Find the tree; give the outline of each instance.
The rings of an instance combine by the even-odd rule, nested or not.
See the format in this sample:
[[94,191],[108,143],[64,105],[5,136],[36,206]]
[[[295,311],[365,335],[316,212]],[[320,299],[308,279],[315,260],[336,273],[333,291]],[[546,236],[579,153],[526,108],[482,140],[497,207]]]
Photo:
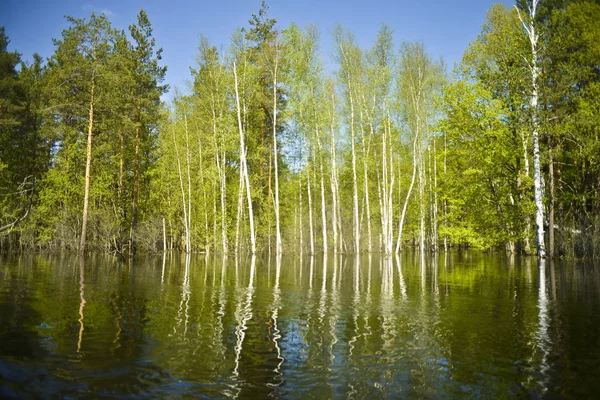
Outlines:
[[[81,110],[86,108],[86,137],[87,137],[82,219],[79,249],[81,253],[85,251],[92,176],[92,156],[94,131],[97,127],[97,108],[107,98],[114,76],[110,67],[112,52],[116,34],[105,17],[92,14],[88,20],[81,19],[67,18],[71,26],[63,32],[63,39],[55,41],[56,51],[50,62],[50,68],[54,90],[55,106],[66,122],[74,122],[72,113],[82,117]],[[73,126],[76,135],[82,126]]]
[[534,169],[534,194],[536,210],[536,218],[537,236],[536,234],[538,256],[542,258],[546,257],[546,250],[544,238],[544,215],[541,168],[539,137],[539,112],[538,108],[539,94],[538,90],[540,69],[539,49],[538,47],[539,33],[536,29],[537,28],[535,20],[539,0],[531,0],[531,4],[527,4],[527,13],[524,18],[517,7],[519,18],[523,27],[527,34],[531,47],[531,58],[527,61],[531,74],[530,108],[532,124],[532,145]]
[[30,214],[36,193],[36,183],[49,166],[49,142],[42,132],[42,92],[45,72],[41,58],[36,53],[32,66],[21,62],[18,52],[8,52],[9,41],[2,26],[0,28],[0,215],[0,234],[4,237],[0,238],[0,245],[4,244],[4,238],[9,236]]
[[396,252],[401,251],[403,229],[408,205],[417,175],[417,169],[419,172],[420,216],[420,247],[423,252],[425,245],[425,213],[424,186],[425,182],[424,159],[424,151],[429,144],[433,120],[433,102],[435,93],[440,87],[442,73],[441,64],[432,62],[421,43],[403,43],[399,62],[398,85],[398,99],[401,116],[409,131],[412,144],[412,168],[411,181],[404,202],[399,221]]
[[357,86],[360,78],[357,68],[361,63],[361,53],[359,48],[355,46],[353,36],[342,29],[339,25],[334,34],[338,55],[338,62],[340,65],[339,78],[344,86],[345,94],[348,105],[350,138],[352,175],[352,197],[354,248],[354,252],[360,252],[360,228],[358,194],[357,167],[356,144],[355,123],[355,101]]
[[136,251],[136,232],[138,221],[139,203],[141,180],[149,163],[142,161],[147,161],[151,156],[150,152],[153,146],[153,133],[156,129],[159,116],[159,111],[161,103],[160,96],[168,90],[168,86],[160,84],[164,81],[167,68],[158,64],[161,59],[162,47],[155,51],[155,40],[152,36],[152,28],[146,12],[142,9],[137,16],[137,25],[129,25],[129,31],[134,41],[134,46],[131,50],[132,83],[133,87],[132,112],[132,120],[135,126],[135,154],[133,172],[132,210],[131,235],[131,250],[134,255]]

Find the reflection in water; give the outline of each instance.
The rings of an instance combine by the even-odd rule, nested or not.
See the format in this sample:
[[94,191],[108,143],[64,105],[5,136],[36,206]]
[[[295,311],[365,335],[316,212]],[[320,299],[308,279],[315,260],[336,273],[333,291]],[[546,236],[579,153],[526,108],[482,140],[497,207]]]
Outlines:
[[162,263],[161,283],[162,284],[164,284],[164,278],[166,262],[166,258],[167,252],[163,252]]
[[[350,363],[354,354],[355,344],[358,339],[359,335],[359,327],[360,305],[360,260],[358,255],[353,256],[354,272],[353,278],[354,286],[352,305],[352,317],[354,329],[353,334],[348,343],[349,349],[348,360]],[[352,387],[351,383],[349,387]]]
[[537,347],[541,352],[540,369],[541,375],[539,384],[540,384],[542,394],[546,392],[548,388],[549,370],[548,356],[551,349],[551,341],[548,333],[549,327],[548,299],[546,287],[546,272],[545,259],[541,258],[538,262],[539,266],[538,307],[538,329],[536,333],[536,342]]
[[407,298],[407,293],[406,286],[402,272],[401,259],[398,254],[396,252],[395,257],[397,266],[397,270],[399,275],[399,278],[400,292],[403,298]]
[[382,284],[381,282],[382,292],[382,299],[388,299],[393,298],[394,292],[394,285],[393,268],[391,256],[385,256],[381,259],[382,271],[381,276]]
[[278,383],[276,385],[269,383],[270,386],[279,386],[281,383],[281,374],[280,370],[284,360],[281,354],[281,349],[279,345],[279,341],[281,338],[281,333],[278,327],[278,315],[280,307],[280,299],[281,295],[280,286],[281,262],[281,254],[278,254],[276,258],[276,271],[275,282],[273,290],[272,314],[273,328],[272,340],[276,349],[278,362],[273,372],[276,373]]
[[173,329],[173,333],[176,334],[177,332],[177,327],[183,322],[184,325],[183,338],[185,338],[187,333],[189,317],[189,303],[191,294],[190,283],[190,270],[191,254],[186,252],[185,259],[185,265],[184,278],[182,284],[182,290],[181,299],[177,316],[177,322]]
[[420,250],[419,252],[420,256],[421,277],[421,293],[425,295],[426,283],[426,268],[425,255],[425,251]]
[[309,288],[312,289],[313,275],[315,258],[313,253],[310,256],[310,261],[309,280]]
[[[250,265],[249,282],[245,292],[245,300],[241,295],[236,312],[236,320],[237,324],[236,329],[235,362],[233,373],[234,380],[239,377],[239,368],[243,344],[247,328],[247,323],[252,317],[252,303],[254,292],[254,282],[255,272],[256,256],[252,254]],[[238,397],[241,388],[237,387],[237,392],[234,397]]]
[[334,347],[338,341],[338,338],[336,334],[336,325],[339,318],[339,296],[338,285],[336,281],[336,275],[338,271],[338,266],[340,255],[334,253],[333,258],[333,272],[331,290],[331,300],[329,324],[329,335],[331,338],[328,348],[329,358],[329,364],[328,366],[329,372],[334,364],[335,358]]
[[[198,256],[168,256],[130,266],[99,259],[44,259],[36,263],[24,258],[22,262],[0,259],[0,398],[7,397],[2,388],[8,384],[22,398],[108,397],[131,398],[268,398],[452,398],[545,397],[600,398],[594,373],[600,360],[594,350],[600,330],[598,274],[592,270],[540,262],[537,279],[529,260],[475,253],[434,255],[408,252],[401,255],[350,257],[332,253],[309,257],[303,265],[277,257],[257,265],[256,257],[244,260]],[[53,387],[49,382],[64,376],[62,387]],[[32,389],[36,385],[48,391],[40,394]],[[85,362],[71,362],[85,353]]]
[[77,347],[77,353],[80,353],[81,349],[83,335],[84,329],[84,309],[86,302],[84,295],[85,284],[84,283],[84,274],[85,266],[84,257],[80,256],[80,274],[79,291],[80,295],[79,318],[79,323],[80,327],[79,331]]

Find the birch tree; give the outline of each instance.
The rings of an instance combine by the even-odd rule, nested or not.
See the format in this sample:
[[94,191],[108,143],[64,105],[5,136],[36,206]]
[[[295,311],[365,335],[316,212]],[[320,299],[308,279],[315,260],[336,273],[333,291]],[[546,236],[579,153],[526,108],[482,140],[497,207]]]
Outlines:
[[424,247],[424,230],[425,218],[423,204],[425,176],[423,155],[429,141],[433,109],[433,99],[440,82],[441,66],[437,63],[432,62],[422,43],[404,43],[401,47],[398,76],[398,97],[401,116],[407,127],[412,145],[412,173],[411,182],[406,195],[399,221],[398,234],[396,245],[396,252],[401,251],[402,236],[408,204],[410,199],[417,175],[419,170],[419,191],[421,204],[420,213],[421,251]]
[[240,101],[236,63],[234,60],[233,65],[234,82],[236,103],[236,109],[239,133],[240,155],[240,175],[243,180],[243,186],[245,187],[246,191],[250,229],[251,251],[252,255],[256,253],[256,239],[254,227],[254,218],[252,200],[246,157],[247,148],[245,144],[245,140],[240,106]]
[[[217,170],[219,209],[219,216],[215,211],[215,225],[220,225],[221,241],[221,248],[224,254],[229,251],[227,201],[227,183],[228,155],[232,150],[229,143],[233,141],[232,136],[233,120],[229,118],[228,107],[230,107],[228,96],[229,83],[224,66],[221,62],[216,48],[210,45],[206,38],[202,37],[200,41],[198,60],[198,70],[192,71],[194,76],[194,89],[195,103],[201,116],[199,123],[204,123],[206,131],[206,136],[210,137],[214,156],[213,164]],[[220,219],[217,224],[216,218]]]
[[531,52],[530,57],[527,61],[531,74],[531,81],[530,108],[532,123],[532,131],[531,135],[532,139],[533,163],[534,185],[534,194],[536,213],[536,240],[538,256],[542,258],[546,257],[546,251],[544,237],[544,219],[542,179],[540,154],[539,135],[539,115],[538,104],[539,98],[538,89],[540,69],[539,64],[538,46],[539,34],[536,30],[536,16],[539,0],[532,0],[527,2],[527,11],[524,17],[521,12],[517,7],[519,19],[528,37],[531,48]]
[[359,78],[354,66],[360,64],[360,50],[355,46],[353,37],[349,32],[345,32],[339,25],[334,33],[337,51],[337,60],[340,66],[339,77],[342,83],[348,105],[348,125],[350,133],[351,160],[352,174],[352,204],[354,247],[356,253],[360,252],[360,230],[357,170],[356,140],[355,127],[356,123],[355,118],[355,93],[357,82]]

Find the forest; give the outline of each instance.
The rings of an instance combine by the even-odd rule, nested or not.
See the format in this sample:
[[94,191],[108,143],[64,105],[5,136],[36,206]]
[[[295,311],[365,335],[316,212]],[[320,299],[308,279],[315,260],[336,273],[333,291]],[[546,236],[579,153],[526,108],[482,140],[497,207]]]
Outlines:
[[126,32],[113,28],[107,16],[92,14],[86,19],[68,18],[69,26],[54,42],[54,54],[46,60],[36,54],[32,62],[23,62],[18,51],[8,51],[9,39],[0,27],[0,245],[3,250],[50,250],[96,251],[133,255],[138,251],[153,252],[172,250],[229,254],[266,252],[345,253],[372,252],[388,254],[410,249],[433,252],[453,248],[499,249],[542,257],[600,258],[600,2],[589,0],[518,0],[514,7],[492,5],[478,34],[452,71],[420,42],[394,43],[392,28],[382,25],[371,48],[360,48],[352,32],[339,25],[334,31],[334,71],[327,74],[317,26],[278,26],[265,3],[246,25],[233,33],[223,52],[203,36],[198,45],[197,64],[190,68],[191,89],[186,93],[176,91],[170,102],[163,100],[169,88],[164,82],[167,71],[148,16],[143,9]]

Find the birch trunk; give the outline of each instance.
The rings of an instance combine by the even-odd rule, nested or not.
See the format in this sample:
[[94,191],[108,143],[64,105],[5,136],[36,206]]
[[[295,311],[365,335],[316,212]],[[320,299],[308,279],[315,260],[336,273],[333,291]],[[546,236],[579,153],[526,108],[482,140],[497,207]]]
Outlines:
[[[322,224],[321,224],[323,247],[325,254],[328,250],[328,245],[327,224],[326,211],[325,190],[323,160],[323,146],[321,140],[321,133],[319,127],[320,124],[317,112],[318,105],[315,100],[313,104],[315,127],[315,137],[317,146],[316,155],[312,158],[316,161],[318,158],[320,177],[319,181],[321,198],[321,218]],[[312,88],[311,91],[311,96],[314,100],[316,97]],[[316,172],[313,168],[313,177],[316,184]]]
[[182,196],[182,202],[184,217],[185,239],[185,251],[188,252],[189,250],[188,244],[189,242],[189,229],[187,212],[185,191],[183,183],[183,175],[181,170],[181,166],[180,157],[176,140],[174,128],[173,126],[172,133],[173,141],[176,153],[178,172],[179,179],[181,192]]
[[338,236],[341,231],[338,228],[339,219],[338,208],[337,171],[336,154],[335,129],[335,95],[332,91],[331,96],[330,127],[330,133],[331,139],[330,143],[331,163],[331,175],[330,182],[332,197],[332,222],[333,244],[334,253],[340,252],[341,248],[340,241]]
[[280,223],[280,214],[279,191],[278,168],[278,153],[276,132],[277,124],[277,84],[278,62],[278,49],[276,49],[276,53],[274,57],[273,91],[273,144],[275,176],[275,207],[276,229],[276,254],[279,255],[282,253],[282,243]]
[[201,139],[198,133],[198,153],[199,161],[200,179],[200,183],[202,187],[203,201],[204,216],[205,228],[205,248],[207,252],[210,251],[209,238],[208,208],[207,196],[204,176],[203,161],[203,152]]
[[371,220],[370,203],[369,199],[368,170],[368,162],[370,142],[370,137],[367,144],[365,142],[364,133],[362,130],[362,110],[361,113],[361,134],[363,146],[364,155],[363,162],[364,186],[365,194],[365,202],[367,218],[367,249],[370,253],[372,249],[372,241]]
[[348,87],[351,109],[351,119],[350,123],[351,137],[352,168],[353,178],[353,219],[354,243],[354,249],[355,253],[360,253],[360,229],[358,205],[358,190],[357,183],[356,160],[355,143],[354,120],[354,105],[350,82],[349,81]]
[[[223,253],[228,253],[228,244],[226,222],[226,187],[225,164],[225,150],[222,155],[218,146],[217,133],[217,122],[214,97],[213,95],[212,102],[213,134],[213,139],[215,151],[215,161],[217,168],[219,183],[221,215],[221,226],[222,248]],[[215,217],[216,219],[216,212]]]
[[528,35],[531,47],[531,62],[528,64],[531,71],[531,85],[532,89],[531,93],[530,104],[533,125],[532,132],[532,139],[534,171],[534,195],[536,210],[536,240],[538,255],[541,259],[546,256],[546,251],[544,239],[544,217],[541,168],[538,128],[539,129],[538,91],[539,61],[537,52],[538,48],[537,44],[539,37],[535,29],[535,20],[537,8],[539,0],[532,0],[531,4],[528,3],[528,21],[526,22],[522,17],[520,12],[517,7],[519,18]]
[[163,216],[162,220],[163,232],[163,252],[166,253],[167,251],[167,246],[166,229],[165,219]]
[[315,254],[314,226],[313,223],[313,215],[312,210],[313,212],[312,197],[311,186],[310,171],[310,167],[307,172],[307,185],[308,207],[309,220],[310,252],[311,256]]
[[405,220],[406,212],[408,204],[414,185],[416,176],[417,168],[417,143],[419,136],[417,131],[413,140],[413,169],[411,181],[404,203],[399,223],[399,228],[398,237],[396,245],[396,253],[401,252],[401,245],[404,220]]
[[303,240],[303,207],[302,184],[302,176],[303,175],[299,174],[299,245],[300,257],[302,257],[303,249],[304,251]]
[[186,155],[188,190],[188,204],[187,221],[188,231],[187,240],[186,244],[188,253],[191,252],[191,214],[192,210],[191,191],[191,175],[190,166],[191,162],[190,157],[189,134],[187,120],[187,115],[184,114],[184,118],[186,139]]
[[240,240],[239,242],[240,236],[240,228],[241,220],[243,209],[243,202],[244,182],[244,178],[242,172],[240,168],[240,179],[238,193],[238,201],[236,221],[236,225],[235,248],[235,253],[238,254],[239,250]]
[[323,161],[322,157],[323,151],[321,142],[320,137],[320,133],[317,126],[316,136],[317,134],[317,141],[319,148],[319,158],[320,178],[321,200],[321,208],[322,228],[323,250],[326,254],[328,250],[327,220],[326,215],[326,208],[324,174]]
[[[446,159],[447,147],[446,134],[444,131],[444,162],[443,169],[444,179],[443,177],[444,185],[446,182],[446,176],[447,170]],[[445,228],[447,224],[446,219],[447,221],[447,201],[444,197],[443,204],[443,210],[444,218],[443,223]],[[448,238],[446,232],[444,235],[444,251],[447,252],[448,250]]]
[[425,252],[425,201],[424,197],[425,179],[425,161],[421,158],[419,166],[419,188],[420,210],[420,248],[421,252]]
[[251,250],[252,255],[256,253],[256,242],[254,226],[253,208],[252,203],[251,192],[246,160],[246,147],[244,141],[244,135],[242,125],[240,106],[238,85],[236,65],[234,61],[234,78],[236,98],[236,102],[238,126],[240,137],[240,157],[241,171],[246,189],[248,208],[248,213],[250,228]]
[[357,175],[355,141],[355,126],[354,116],[355,112],[354,105],[354,98],[353,93],[354,87],[349,69],[353,66],[344,44],[339,42],[341,56],[342,56],[346,71],[345,77],[346,81],[345,83],[350,104],[350,131],[351,135],[350,139],[351,147],[352,172],[353,188],[353,221],[354,249],[355,253],[360,253],[360,225],[359,212]]

